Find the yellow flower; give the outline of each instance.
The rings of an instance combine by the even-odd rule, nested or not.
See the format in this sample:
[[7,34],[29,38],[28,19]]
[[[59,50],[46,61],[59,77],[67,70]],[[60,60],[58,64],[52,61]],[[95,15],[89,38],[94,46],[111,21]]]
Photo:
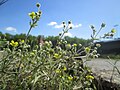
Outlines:
[[74,79],[73,78],[72,76],[68,76],[68,78],[70,81]]
[[56,73],[61,73],[60,69],[58,69],[57,68]]
[[89,53],[90,52],[90,48],[88,47],[86,47],[85,50],[86,53]]
[[13,39],[10,44],[11,46],[16,47],[18,46],[18,42],[14,42]]
[[77,47],[77,44],[73,44],[74,47]]
[[65,71],[68,69],[65,67],[62,69]]
[[71,49],[71,44],[66,44],[66,48],[68,49]]
[[116,33],[116,30],[113,28],[111,31],[111,33]]
[[23,68],[25,66],[22,64],[17,63],[16,66],[17,67]]
[[30,18],[33,19],[36,17],[36,16],[35,12],[30,12],[32,13],[29,13]]
[[90,75],[87,75],[86,78],[89,79],[94,79],[94,77]]
[[24,40],[21,40],[22,43],[24,43]]
[[55,53],[53,57],[56,59],[59,59],[61,56],[59,54]]

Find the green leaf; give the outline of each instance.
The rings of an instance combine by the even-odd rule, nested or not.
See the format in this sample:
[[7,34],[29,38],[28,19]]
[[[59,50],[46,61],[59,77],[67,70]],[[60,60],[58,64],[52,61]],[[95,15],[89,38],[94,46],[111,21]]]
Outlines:
[[33,87],[35,85],[38,80],[41,76],[42,75],[37,76],[36,74],[35,77],[35,78],[33,82]]

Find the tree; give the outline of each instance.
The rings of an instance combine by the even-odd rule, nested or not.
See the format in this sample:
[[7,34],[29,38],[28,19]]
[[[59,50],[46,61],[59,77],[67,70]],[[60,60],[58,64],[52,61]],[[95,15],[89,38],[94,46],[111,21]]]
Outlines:
[[7,2],[9,0],[0,0],[0,5],[1,5]]

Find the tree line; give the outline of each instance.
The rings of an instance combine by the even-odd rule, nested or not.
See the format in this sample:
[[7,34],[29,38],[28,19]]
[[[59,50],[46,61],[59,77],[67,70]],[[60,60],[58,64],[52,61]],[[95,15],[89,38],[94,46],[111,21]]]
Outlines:
[[[28,43],[33,46],[37,44],[39,44],[40,41],[38,40],[42,39],[44,43],[44,41],[51,41],[53,43],[53,47],[54,46],[59,38],[58,36],[49,36],[45,37],[41,35],[36,36],[30,35],[28,37]],[[12,40],[17,41],[21,40],[25,40],[26,36],[26,34],[20,33],[22,34],[17,34],[13,35],[9,33],[2,34],[4,33],[0,32],[0,41],[9,41],[10,42]],[[64,39],[69,43],[72,45],[73,44],[78,44],[87,45],[90,41],[90,39],[86,39],[74,37],[65,36]]]

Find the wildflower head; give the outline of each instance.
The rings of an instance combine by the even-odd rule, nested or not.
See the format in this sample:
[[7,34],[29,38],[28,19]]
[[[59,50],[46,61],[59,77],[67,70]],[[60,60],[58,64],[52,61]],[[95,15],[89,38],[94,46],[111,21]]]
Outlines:
[[16,47],[18,46],[18,42],[14,42],[13,39],[10,43],[11,46]]
[[44,44],[45,46],[50,47],[52,46],[52,42],[50,41],[45,41]]
[[73,47],[77,47],[77,44],[73,44]]
[[56,59],[60,58],[60,55],[56,53],[55,53],[53,57]]
[[29,13],[30,18],[33,19],[36,17],[36,16],[35,12],[30,12],[32,13]]
[[66,71],[68,69],[64,66],[63,70]]
[[111,31],[111,33],[116,33],[116,30],[113,28]]
[[86,47],[85,50],[86,53],[89,53],[90,52],[90,48],[88,47]]
[[21,40],[21,43],[24,43],[24,40]]
[[66,49],[71,49],[71,44],[66,44],[65,47],[66,45]]
[[62,70],[58,69],[54,72],[59,73],[61,73],[61,71]]
[[93,80],[95,78],[93,76],[89,75],[87,75],[86,78],[90,80]]
[[71,82],[73,79],[73,77],[72,76],[68,76],[68,78]]

